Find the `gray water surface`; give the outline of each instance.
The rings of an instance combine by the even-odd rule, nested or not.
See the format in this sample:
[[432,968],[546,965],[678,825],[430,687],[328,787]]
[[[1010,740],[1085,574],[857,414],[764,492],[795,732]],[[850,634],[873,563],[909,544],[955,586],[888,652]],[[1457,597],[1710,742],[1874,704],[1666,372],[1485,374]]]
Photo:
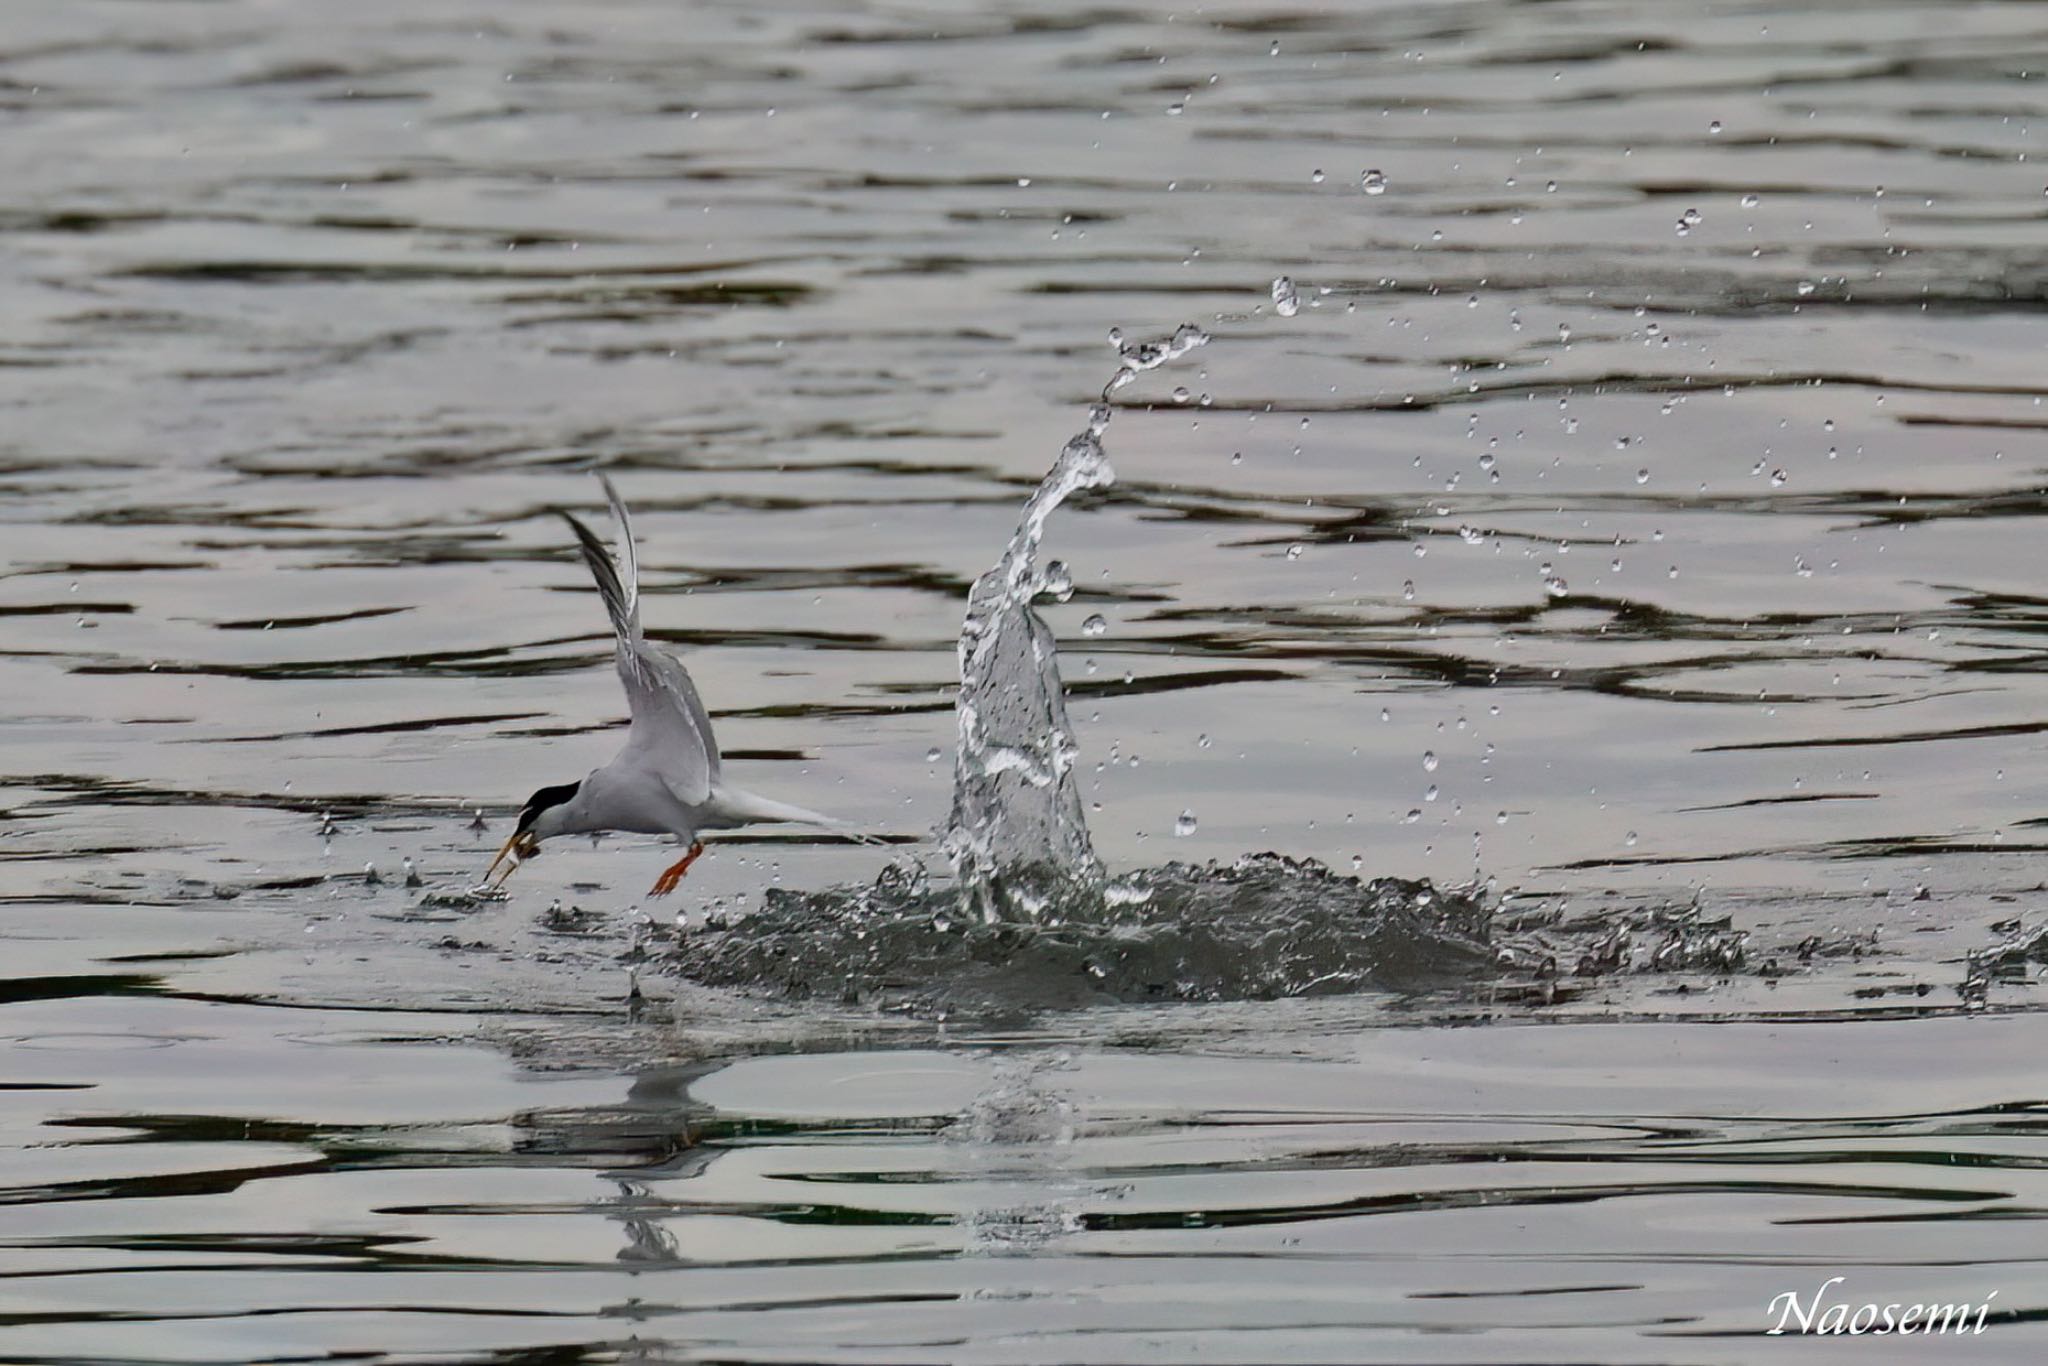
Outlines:
[[[0,13],[0,311],[0,1358],[27,1362],[1178,1361],[1920,1361],[1923,1341],[1761,1338],[1771,1297],[1843,1274],[1855,1300],[1997,1300],[1973,1358],[2031,1361],[2042,1351],[2040,1005],[2044,791],[2044,323],[2048,5],[960,5],[72,2]],[[1114,487],[1071,499],[1046,533],[1077,591],[1039,608],[1058,635],[1094,851],[1110,871],[1272,854],[1470,892],[1497,909],[1493,960],[1322,997],[1290,978],[1282,1000],[1115,1004],[1085,978],[963,1013],[942,993],[702,986],[681,975],[692,945],[783,893],[864,884],[934,847],[951,802],[955,645],[968,592],[1117,361],[1109,341],[1187,323],[1212,343],[1115,394]],[[465,899],[523,797],[608,758],[624,717],[603,614],[551,508],[598,511],[601,465],[636,509],[650,634],[684,653],[746,786],[860,821],[889,846],[769,829],[718,842],[671,902],[643,895],[672,853],[643,838],[556,842],[494,904]],[[1735,950],[1658,958],[1673,936]]]

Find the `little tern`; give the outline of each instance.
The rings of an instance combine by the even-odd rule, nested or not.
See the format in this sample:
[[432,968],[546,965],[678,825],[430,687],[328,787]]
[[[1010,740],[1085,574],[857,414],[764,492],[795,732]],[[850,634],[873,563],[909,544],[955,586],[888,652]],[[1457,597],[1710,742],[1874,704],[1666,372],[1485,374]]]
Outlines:
[[[659,875],[649,894],[658,897],[670,893],[704,850],[698,833],[760,822],[796,822],[843,829],[843,821],[748,793],[723,781],[721,760],[708,716],[685,666],[646,641],[640,621],[637,558],[628,510],[608,478],[599,474],[617,529],[621,566],[583,522],[567,512],[559,513],[571,528],[598,587],[615,633],[617,666],[629,704],[632,722],[618,756],[579,781],[540,788],[524,803],[515,830],[484,875],[485,886],[499,887],[524,860],[537,854],[540,840],[557,835],[606,831],[673,834],[687,852]],[[493,884],[490,880],[502,863],[504,871]]]

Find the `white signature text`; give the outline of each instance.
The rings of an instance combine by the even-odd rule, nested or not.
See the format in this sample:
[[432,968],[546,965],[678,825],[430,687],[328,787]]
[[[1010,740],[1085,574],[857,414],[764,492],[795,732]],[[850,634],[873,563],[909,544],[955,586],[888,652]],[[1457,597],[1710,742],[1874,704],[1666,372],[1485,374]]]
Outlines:
[[1765,1330],[1768,1336],[1788,1333],[1851,1335],[1876,1334],[1982,1334],[1995,1292],[1991,1291],[1982,1304],[1957,1303],[1931,1304],[1825,1302],[1831,1289],[1845,1282],[1846,1278],[1838,1275],[1824,1282],[1814,1293],[1810,1301],[1803,1301],[1797,1291],[1787,1291],[1772,1299],[1767,1314],[1775,1316],[1775,1323]]

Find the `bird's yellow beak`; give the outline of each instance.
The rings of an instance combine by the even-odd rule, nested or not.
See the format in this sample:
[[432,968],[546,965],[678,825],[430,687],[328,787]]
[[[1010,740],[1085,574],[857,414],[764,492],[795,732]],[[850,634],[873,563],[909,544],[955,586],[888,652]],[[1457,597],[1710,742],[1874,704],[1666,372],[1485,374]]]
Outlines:
[[[515,832],[503,845],[484,876],[484,884],[494,888],[502,885],[523,860],[533,857],[539,852],[539,842],[528,831],[520,830]],[[491,882],[492,874],[497,871],[502,862],[505,868],[495,884]]]

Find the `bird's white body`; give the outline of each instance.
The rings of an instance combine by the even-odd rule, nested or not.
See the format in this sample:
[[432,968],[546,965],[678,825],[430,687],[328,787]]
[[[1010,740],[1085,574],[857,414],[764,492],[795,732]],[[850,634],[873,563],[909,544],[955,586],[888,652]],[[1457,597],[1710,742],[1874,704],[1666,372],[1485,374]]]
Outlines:
[[582,522],[564,512],[600,591],[616,637],[617,667],[631,710],[631,725],[620,753],[578,783],[543,789],[530,800],[499,858],[531,856],[541,839],[562,834],[608,831],[673,835],[692,852],[664,874],[654,893],[669,891],[698,850],[698,833],[759,822],[795,822],[842,828],[844,823],[806,809],[760,797],[726,784],[709,717],[683,664],[647,641],[640,623],[637,560],[628,510],[608,479],[601,477],[619,533],[620,564]]
[[706,801],[695,806],[677,799],[668,784],[629,745],[613,761],[591,772],[579,785],[576,797],[543,811],[529,828],[537,838],[574,833],[613,832],[675,835],[683,844],[692,843],[699,832],[732,828],[760,822],[798,822],[837,828],[842,822],[807,809],[773,801],[741,791],[715,786]]
[[698,830],[709,826],[704,809],[682,802],[652,768],[638,761],[641,757],[628,748],[608,764],[592,771],[578,786],[577,795],[569,801],[543,810],[529,828],[538,839],[563,834],[611,831],[627,833],[672,834],[685,844],[692,842]]

